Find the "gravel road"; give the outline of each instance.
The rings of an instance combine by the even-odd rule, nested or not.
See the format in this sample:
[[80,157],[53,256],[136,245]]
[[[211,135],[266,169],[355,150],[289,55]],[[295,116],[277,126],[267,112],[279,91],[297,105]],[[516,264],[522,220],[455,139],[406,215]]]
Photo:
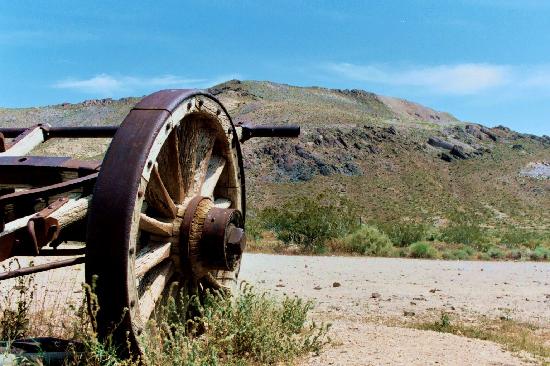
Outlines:
[[442,261],[384,258],[282,256],[249,254],[245,256],[240,277],[261,289],[277,293],[293,294],[314,300],[317,305],[314,317],[332,323],[331,337],[335,340],[320,356],[304,360],[303,365],[517,365],[532,363],[526,355],[513,355],[495,343],[446,334],[384,325],[391,319],[422,319],[437,316],[443,311],[451,313],[453,318],[476,320],[483,315],[493,318],[504,316],[521,321],[527,321],[550,329],[550,264],[529,262],[496,262]]
[[[314,300],[316,305],[313,315],[315,319],[332,323],[330,334],[333,341],[321,354],[301,361],[303,365],[513,365],[533,364],[527,355],[510,354],[497,344],[453,335],[400,327],[396,325],[403,321],[420,320],[437,317],[444,311],[451,314],[453,319],[475,320],[482,316],[493,318],[506,317],[539,325],[550,333],[550,263],[520,262],[443,261],[381,258],[284,256],[261,254],[244,254],[240,278],[252,284],[258,289],[277,294],[288,294]],[[60,308],[70,300],[77,304],[82,295],[80,284],[83,279],[83,266],[78,266],[63,270],[57,270],[37,276],[35,282],[40,285],[48,282],[49,286],[37,286],[36,299],[46,299],[47,307]],[[3,281],[1,292],[14,283]],[[37,258],[34,264],[40,264],[45,258]],[[46,287],[51,293],[43,293]]]

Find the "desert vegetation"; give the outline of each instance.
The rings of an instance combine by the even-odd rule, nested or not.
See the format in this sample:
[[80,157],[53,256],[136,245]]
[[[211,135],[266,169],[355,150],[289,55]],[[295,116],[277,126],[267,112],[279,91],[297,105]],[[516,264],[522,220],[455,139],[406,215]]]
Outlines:
[[322,254],[326,253],[423,258],[499,260],[532,260],[539,261],[550,260],[550,232],[506,225],[488,227],[480,224],[467,212],[453,212],[445,219],[445,224],[431,225],[421,222],[400,220],[372,221],[363,222],[360,208],[348,199],[341,197],[334,199],[325,193],[315,197],[293,199],[278,207],[270,207],[250,215],[247,225],[252,239],[251,250],[284,253]]
[[453,334],[475,339],[488,340],[502,345],[509,350],[513,352],[525,351],[540,359],[543,365],[550,357],[550,348],[547,341],[548,334],[547,330],[536,325],[523,322],[516,321],[504,316],[499,319],[493,319],[485,318],[481,319],[474,324],[455,319],[450,314],[443,312],[438,320],[432,321],[425,321],[409,324],[413,328]]
[[[2,346],[8,350],[11,341],[28,337],[49,335],[69,340],[66,365],[138,365],[144,363],[148,365],[246,365],[288,363],[300,355],[318,352],[327,341],[328,325],[314,323],[308,317],[314,303],[295,297],[287,296],[276,298],[266,293],[257,292],[251,285],[243,282],[237,295],[233,299],[219,292],[208,293],[203,296],[189,295],[173,286],[164,303],[157,307],[155,316],[149,322],[142,336],[145,350],[143,356],[125,360],[119,359],[117,349],[109,340],[100,341],[93,330],[94,314],[97,310],[92,289],[84,284],[84,289],[91,298],[91,316],[85,301],[78,307],[72,307],[70,312],[62,319],[57,318],[55,322],[63,325],[44,329],[48,322],[31,310],[34,294],[32,277],[21,278],[17,283],[2,299],[0,318],[0,335],[3,339]],[[41,365],[40,353],[27,357],[0,353],[0,357],[24,365]]]

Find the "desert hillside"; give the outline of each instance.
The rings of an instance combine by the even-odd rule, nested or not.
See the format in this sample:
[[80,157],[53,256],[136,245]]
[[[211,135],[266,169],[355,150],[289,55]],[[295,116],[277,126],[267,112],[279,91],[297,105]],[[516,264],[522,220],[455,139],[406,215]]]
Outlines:
[[[344,90],[315,87],[305,88],[267,82],[231,80],[210,89],[228,108],[235,122],[251,122],[261,124],[299,124],[302,128],[301,138],[292,140],[262,139],[244,143],[245,164],[247,171],[247,188],[251,213],[284,202],[297,196],[314,196],[318,193],[346,197],[359,204],[362,221],[419,220],[442,226],[451,218],[462,215],[487,227],[506,225],[544,231],[550,227],[550,138],[517,133],[505,127],[488,128],[479,124],[460,121],[449,113],[437,111],[410,101],[379,95],[360,90]],[[0,126],[25,126],[43,122],[61,126],[100,125],[119,124],[139,98],[93,100],[80,103],[21,109],[0,109]],[[84,140],[77,145],[68,141],[49,141],[36,154],[71,154],[87,158],[99,158],[109,141]]]

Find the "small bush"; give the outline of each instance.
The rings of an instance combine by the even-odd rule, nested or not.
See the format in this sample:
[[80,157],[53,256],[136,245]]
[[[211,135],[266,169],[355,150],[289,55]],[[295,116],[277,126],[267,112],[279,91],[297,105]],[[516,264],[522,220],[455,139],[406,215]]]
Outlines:
[[[11,341],[18,338],[22,338],[27,336],[30,328],[30,309],[33,299],[35,291],[34,278],[31,276],[17,278],[15,285],[3,294],[0,304],[1,313],[0,314],[0,340]],[[11,260],[7,266],[3,266],[4,271],[13,270],[14,265],[20,268],[18,260]]]
[[[150,321],[144,339],[147,346],[145,354],[145,363],[149,365],[170,365],[174,364],[197,365],[214,365],[218,364],[231,365],[288,363],[297,356],[318,351],[326,341],[327,326],[320,326],[306,321],[308,312],[312,309],[312,303],[293,297],[286,297],[281,301],[256,292],[249,286],[244,286],[243,292],[233,301],[229,298],[215,294],[208,294],[202,304],[196,297],[181,296],[169,300],[168,305],[161,310],[157,321]],[[197,316],[188,320],[185,315],[191,303],[197,310]]]
[[473,249],[469,247],[466,247],[458,249],[446,250],[442,253],[442,259],[457,260],[467,260],[471,258],[474,253]]
[[261,220],[266,228],[274,231],[278,239],[287,244],[295,244],[306,251],[323,252],[327,240],[344,236],[353,231],[359,226],[357,211],[350,201],[342,198],[335,202],[327,199],[323,194],[315,198],[306,197],[293,200],[277,208],[268,208],[261,212]]
[[530,257],[533,260],[550,260],[550,248],[542,247],[543,246],[538,246],[531,252]]
[[262,225],[261,220],[257,217],[258,216],[250,211],[247,211],[246,226],[246,234],[248,239],[252,239],[254,241],[258,241],[261,239],[262,229]]
[[533,249],[537,247],[537,246],[550,245],[550,234],[546,232],[539,232],[535,230],[531,229],[518,228],[510,227],[505,229],[501,229],[497,234],[499,237],[501,243],[505,245],[509,248],[515,248],[519,246],[524,246]]
[[484,232],[481,227],[477,224],[469,222],[455,222],[446,227],[441,229],[440,234],[440,240],[449,243],[453,243],[469,245],[474,245],[479,248],[482,248],[486,241],[486,237]]
[[394,245],[400,247],[406,247],[413,243],[425,240],[428,236],[429,228],[426,224],[396,222],[398,223],[387,223],[376,225],[387,234]]
[[437,255],[437,251],[430,243],[426,242],[418,242],[411,244],[409,248],[409,255],[414,258],[435,258]]
[[359,229],[343,238],[336,240],[336,250],[364,255],[387,255],[393,247],[391,241],[385,233],[380,231],[375,226],[363,225]]
[[490,258],[495,259],[499,259],[503,257],[504,257],[504,253],[498,248],[493,246],[488,249],[487,254]]

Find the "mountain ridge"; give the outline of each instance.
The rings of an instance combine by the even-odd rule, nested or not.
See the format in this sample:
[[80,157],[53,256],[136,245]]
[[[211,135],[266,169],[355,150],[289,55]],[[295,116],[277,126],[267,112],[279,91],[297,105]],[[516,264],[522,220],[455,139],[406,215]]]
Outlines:
[[[531,166],[545,173],[550,157],[550,137],[519,133],[502,126],[492,127],[461,121],[451,115],[402,99],[377,95],[366,91],[299,87],[264,81],[245,81],[231,80],[208,89],[226,106],[235,123],[250,122],[261,124],[299,124],[303,130],[299,139],[259,139],[242,144],[246,170],[248,199],[251,214],[300,196],[314,196],[321,193],[336,197],[343,196],[358,204],[365,220],[407,220],[443,223],[458,214],[487,226],[511,225],[547,230],[550,226],[550,178],[523,172]],[[141,98],[130,97],[117,100],[105,99],[45,107],[17,109],[0,109],[0,126],[25,127],[39,122],[62,126],[108,125],[121,123],[127,113]],[[101,158],[110,140],[83,140],[76,142],[51,140],[32,153],[43,155],[70,155],[82,158]]]

